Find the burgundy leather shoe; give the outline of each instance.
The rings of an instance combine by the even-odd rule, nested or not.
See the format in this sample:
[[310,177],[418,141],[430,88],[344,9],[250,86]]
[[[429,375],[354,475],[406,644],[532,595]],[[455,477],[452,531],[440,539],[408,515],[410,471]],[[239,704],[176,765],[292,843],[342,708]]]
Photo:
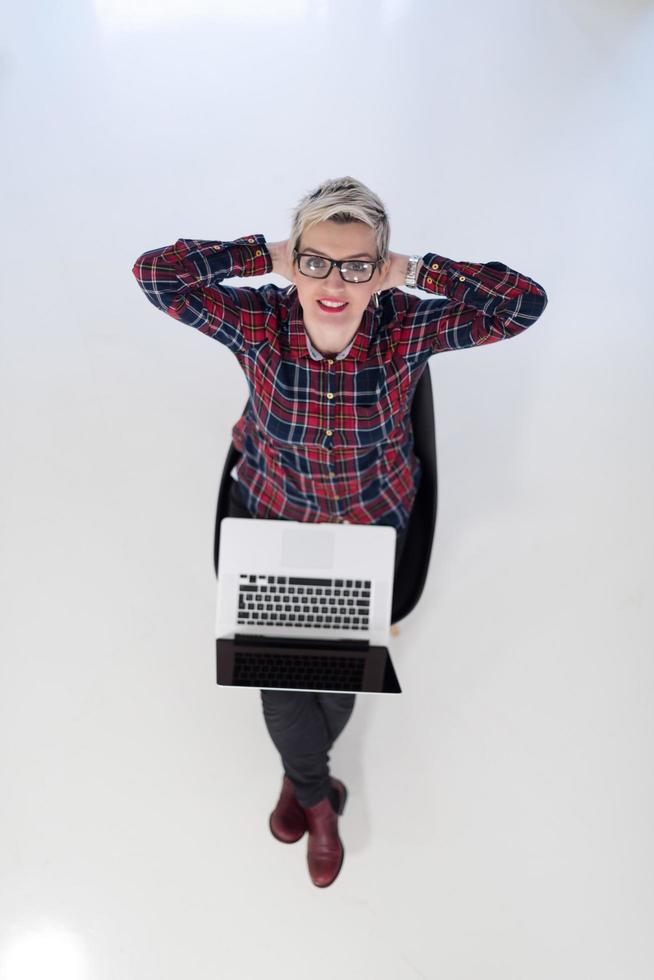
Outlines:
[[313,883],[318,887],[327,887],[336,879],[342,866],[344,858],[344,848],[339,836],[337,815],[342,814],[347,796],[347,790],[342,782],[332,777],[331,783],[338,796],[337,808],[335,811],[329,795],[313,807],[303,808],[309,833],[307,855],[309,873]]
[[275,838],[285,843],[294,843],[301,839],[307,829],[307,825],[304,811],[297,800],[293,783],[285,773],[281,794],[277,805],[270,817],[269,824],[271,832]]

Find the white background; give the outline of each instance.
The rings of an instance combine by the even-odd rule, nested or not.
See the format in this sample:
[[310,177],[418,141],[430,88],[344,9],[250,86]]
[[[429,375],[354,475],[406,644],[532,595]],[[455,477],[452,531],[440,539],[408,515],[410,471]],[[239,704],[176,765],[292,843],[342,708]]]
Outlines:
[[[651,4],[634,0],[382,2],[72,0],[23,4],[5,12],[0,58],[1,207],[0,510],[0,980],[248,980],[261,977],[481,980],[649,980],[654,970],[652,563],[653,527],[652,151],[654,18]],[[435,547],[423,597],[390,645],[404,694],[387,698],[361,695],[329,763],[351,792],[340,826],[346,862],[330,889],[313,887],[306,864],[306,839],[290,848],[273,839],[267,825],[281,785],[281,762],[265,727],[258,693],[215,685],[213,531],[218,484],[231,433],[248,395],[245,377],[228,349],[150,306],[131,273],[138,255],[182,237],[228,240],[253,233],[284,240],[296,201],[328,177],[354,175],[381,196],[390,214],[392,251],[505,263],[542,283],[550,301],[539,322],[511,341],[432,357],[439,483]]]

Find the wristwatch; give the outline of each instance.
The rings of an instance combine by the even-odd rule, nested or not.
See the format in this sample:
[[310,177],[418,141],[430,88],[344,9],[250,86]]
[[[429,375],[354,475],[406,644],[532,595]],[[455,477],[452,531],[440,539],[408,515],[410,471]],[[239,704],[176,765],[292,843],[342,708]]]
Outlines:
[[415,287],[417,278],[417,267],[421,257],[420,255],[413,255],[409,257],[408,265],[408,269],[405,281],[405,285],[408,287]]

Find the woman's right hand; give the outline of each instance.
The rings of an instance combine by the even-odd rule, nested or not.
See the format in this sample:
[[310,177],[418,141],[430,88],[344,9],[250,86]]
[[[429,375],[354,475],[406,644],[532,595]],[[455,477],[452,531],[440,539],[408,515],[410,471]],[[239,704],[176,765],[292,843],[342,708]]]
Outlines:
[[288,240],[277,242],[272,243],[266,242],[267,247],[272,259],[273,267],[273,272],[282,276],[290,281],[293,281],[293,267],[288,258]]

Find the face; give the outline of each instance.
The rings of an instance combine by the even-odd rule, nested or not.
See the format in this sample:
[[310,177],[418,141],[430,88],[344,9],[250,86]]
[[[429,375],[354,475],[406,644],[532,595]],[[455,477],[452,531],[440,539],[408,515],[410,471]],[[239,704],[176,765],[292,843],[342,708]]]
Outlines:
[[[293,278],[302,308],[305,327],[314,346],[322,355],[334,355],[346,348],[359,328],[364,312],[385,274],[387,266],[377,266],[370,281],[361,283],[345,282],[335,266],[326,278],[313,278],[300,272],[296,262],[293,267]],[[303,235],[297,248],[298,252],[310,253],[333,259],[348,259],[375,261],[378,257],[374,230],[362,222],[340,224],[327,220],[314,226]],[[322,309],[319,301],[324,298],[348,304],[341,311],[332,313]]]

